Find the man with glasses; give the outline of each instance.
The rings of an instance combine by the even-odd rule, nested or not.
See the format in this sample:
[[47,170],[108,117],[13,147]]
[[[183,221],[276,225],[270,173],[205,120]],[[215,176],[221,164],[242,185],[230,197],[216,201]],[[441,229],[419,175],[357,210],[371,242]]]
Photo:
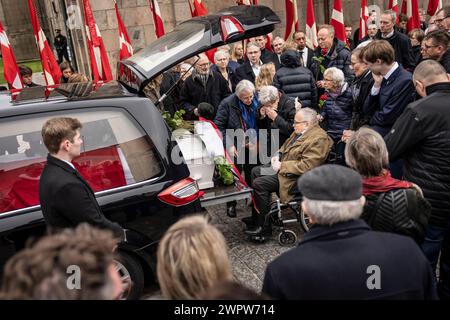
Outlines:
[[377,35],[376,39],[382,39],[388,41],[394,49],[395,53],[395,60],[404,68],[411,71],[414,69],[415,65],[414,59],[412,55],[412,50],[411,43],[407,35],[401,33],[394,28],[396,20],[396,13],[391,10],[386,10],[381,14],[380,21],[380,31]]
[[450,73],[450,36],[448,32],[444,30],[438,30],[430,33],[426,35],[423,42],[422,41],[421,51],[423,59],[429,59],[437,61],[441,64],[448,73]]
[[448,32],[450,32],[450,6],[446,6],[438,11],[435,16],[435,22],[439,29],[441,30],[445,30]]
[[210,70],[210,64],[209,60],[205,54],[200,54],[192,75],[187,78],[182,87],[180,94],[180,102],[186,111],[188,119],[198,119],[198,114],[197,107],[200,103],[205,102],[214,106],[216,112],[220,103],[224,98],[228,97],[231,93],[228,83],[219,73]]
[[243,80],[248,80],[254,84],[257,76],[259,75],[260,69],[263,63],[261,60],[261,50],[259,45],[255,42],[251,42],[247,44],[247,60],[239,67],[236,70],[233,82],[233,88],[235,88],[238,83]]
[[281,202],[287,202],[291,200],[296,191],[296,182],[298,178],[306,172],[324,163],[333,144],[332,140],[323,129],[319,126],[316,111],[309,108],[301,108],[296,114],[294,120],[294,131],[291,135],[284,143],[271,161],[271,165],[266,165],[254,168],[252,171],[252,186],[254,190],[254,195],[256,207],[252,211],[253,222],[248,223],[249,229],[244,232],[255,240],[263,241],[270,237],[272,233],[272,229],[270,217],[266,217],[269,210],[272,192],[278,192]]

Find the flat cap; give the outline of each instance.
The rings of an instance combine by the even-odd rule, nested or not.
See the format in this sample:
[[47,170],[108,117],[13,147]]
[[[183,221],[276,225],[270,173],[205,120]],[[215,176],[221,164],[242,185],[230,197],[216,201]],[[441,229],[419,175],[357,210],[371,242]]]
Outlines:
[[311,200],[340,201],[349,201],[359,199],[362,195],[362,179],[359,173],[349,168],[338,165],[322,165],[303,174],[298,180],[298,188],[302,195]]

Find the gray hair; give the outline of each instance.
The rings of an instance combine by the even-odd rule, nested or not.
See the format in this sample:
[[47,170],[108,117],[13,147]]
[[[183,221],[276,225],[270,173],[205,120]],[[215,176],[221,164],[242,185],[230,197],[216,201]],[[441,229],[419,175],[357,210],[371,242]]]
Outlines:
[[318,123],[317,116],[318,115],[316,111],[311,108],[306,107],[298,110],[297,113],[302,115],[302,117],[304,120],[309,122],[311,126],[316,124]]
[[394,11],[390,10],[386,10],[381,14],[386,15],[390,15],[391,17],[392,22],[395,24],[397,17],[396,13]]
[[363,203],[361,199],[346,201],[335,201],[313,200],[303,197],[303,204],[305,208],[307,214],[313,218],[317,224],[322,225],[331,225],[342,222],[358,219],[363,211]]
[[252,41],[253,42],[249,42],[246,47],[247,49],[247,50],[251,47],[255,47],[259,49],[261,49],[260,47],[256,42]]
[[263,86],[259,91],[259,100],[262,105],[265,105],[269,103],[273,103],[279,98],[278,89],[273,86]]
[[345,81],[345,79],[343,71],[335,67],[331,67],[331,68],[326,69],[324,73],[324,77],[329,74],[331,77],[334,83],[338,85],[338,87],[342,87],[344,85]]
[[220,56],[222,55],[229,59],[230,58],[230,54],[227,51],[223,50],[219,50],[215,52],[214,57],[214,61],[216,61],[219,57]]
[[242,92],[245,91],[249,91],[253,93],[255,92],[255,87],[253,83],[248,80],[241,80],[237,85],[235,91],[236,95],[238,98],[240,97]]

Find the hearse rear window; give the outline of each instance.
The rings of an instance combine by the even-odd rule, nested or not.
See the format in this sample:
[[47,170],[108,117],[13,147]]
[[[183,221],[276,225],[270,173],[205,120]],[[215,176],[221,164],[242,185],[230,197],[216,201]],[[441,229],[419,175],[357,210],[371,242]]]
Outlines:
[[[161,174],[162,166],[153,143],[143,130],[137,126],[122,111],[97,111],[65,113],[62,115],[79,119],[83,125],[81,132],[83,142],[81,155],[72,161],[74,165],[88,182],[95,192],[126,186],[153,178]],[[41,129],[46,120],[58,116],[54,114],[50,116],[42,116],[24,119],[11,120],[1,123],[0,130],[0,213],[11,211],[39,204],[38,189],[40,176],[46,161],[47,151],[41,137]]]

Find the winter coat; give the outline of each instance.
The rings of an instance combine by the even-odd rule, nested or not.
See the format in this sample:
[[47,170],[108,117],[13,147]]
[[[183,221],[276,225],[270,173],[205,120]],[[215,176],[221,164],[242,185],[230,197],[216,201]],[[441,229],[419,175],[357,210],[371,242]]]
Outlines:
[[317,108],[317,90],[314,78],[312,72],[300,64],[300,53],[293,50],[286,50],[281,56],[282,67],[276,72],[274,79],[274,86],[281,90],[290,97],[294,98],[298,97],[299,101],[303,107]]
[[450,216],[450,112],[449,104],[450,98],[450,82],[433,84],[426,88],[427,96],[409,105],[395,123],[390,131],[385,137],[386,144],[388,149],[390,160],[404,159],[404,177],[409,181],[418,185],[422,190],[425,198],[430,202],[432,209],[429,223],[436,226],[447,227]]
[[356,130],[362,126],[368,124],[370,119],[371,115],[365,114],[363,110],[364,103],[370,94],[371,89],[373,85],[374,81],[372,74],[368,69],[364,74],[359,77],[355,78],[351,86],[352,87],[353,105],[353,110],[351,126],[351,130]]
[[[287,96],[283,93],[281,93],[277,111],[278,115],[273,122],[270,118],[266,117],[262,119],[259,119],[258,126],[259,129],[267,129],[268,133],[267,146],[270,146],[274,136],[272,130],[274,129],[278,129],[278,136],[279,140],[278,146],[282,146],[285,141],[289,138],[293,131],[293,124],[296,111],[294,101]],[[271,154],[267,156],[272,156],[272,152],[269,153]],[[266,150],[271,151],[270,148]],[[258,115],[260,114],[258,109]]]
[[199,75],[194,73],[186,79],[180,93],[180,100],[181,104],[186,110],[188,118],[196,118],[193,114],[194,109],[202,102],[210,103],[214,107],[216,112],[221,101],[231,94],[227,81],[219,74],[215,72],[210,72],[208,80],[205,87],[203,85]]
[[434,277],[429,263],[415,242],[410,238],[396,234],[372,231],[363,220],[351,220],[329,226],[321,225],[315,225],[305,235],[297,247],[287,251],[270,263],[266,269],[262,291],[274,299],[291,300],[313,300],[398,299],[411,299],[424,300],[437,299],[437,295]]
[[394,49],[395,53],[395,59],[402,67],[411,71],[416,67],[415,62],[412,51],[412,46],[410,40],[407,35],[403,34],[396,30],[394,30],[394,34],[389,38],[383,38],[380,30],[375,37],[375,38],[379,40],[386,40],[391,44]]
[[[350,67],[351,65],[351,54],[349,50],[346,46],[346,44],[334,37],[333,45],[327,54],[322,64],[326,68],[335,67],[343,71],[345,78],[346,83],[352,83],[354,76],[354,74]],[[314,60],[311,66],[311,70],[312,70],[316,80],[323,80],[323,75],[320,69],[320,64],[317,60],[313,59]],[[321,49],[319,46],[315,51],[315,57],[321,57]]]
[[447,73],[450,73],[450,49],[447,49],[447,50],[444,54],[439,62],[443,66]]
[[279,186],[280,184],[279,193],[281,202],[288,202],[292,197],[292,192],[296,187],[297,179],[304,173],[324,163],[327,158],[333,144],[333,141],[319,125],[315,125],[310,128],[297,140],[291,144],[291,141],[297,137],[294,131],[279,150],[281,162],[281,166],[278,174]]
[[344,130],[350,129],[351,125],[353,109],[353,99],[351,87],[345,82],[340,94],[336,97],[334,97],[330,94],[328,94],[328,97],[325,103],[324,109],[320,115],[327,121],[327,132],[332,138],[336,140],[341,138]]

